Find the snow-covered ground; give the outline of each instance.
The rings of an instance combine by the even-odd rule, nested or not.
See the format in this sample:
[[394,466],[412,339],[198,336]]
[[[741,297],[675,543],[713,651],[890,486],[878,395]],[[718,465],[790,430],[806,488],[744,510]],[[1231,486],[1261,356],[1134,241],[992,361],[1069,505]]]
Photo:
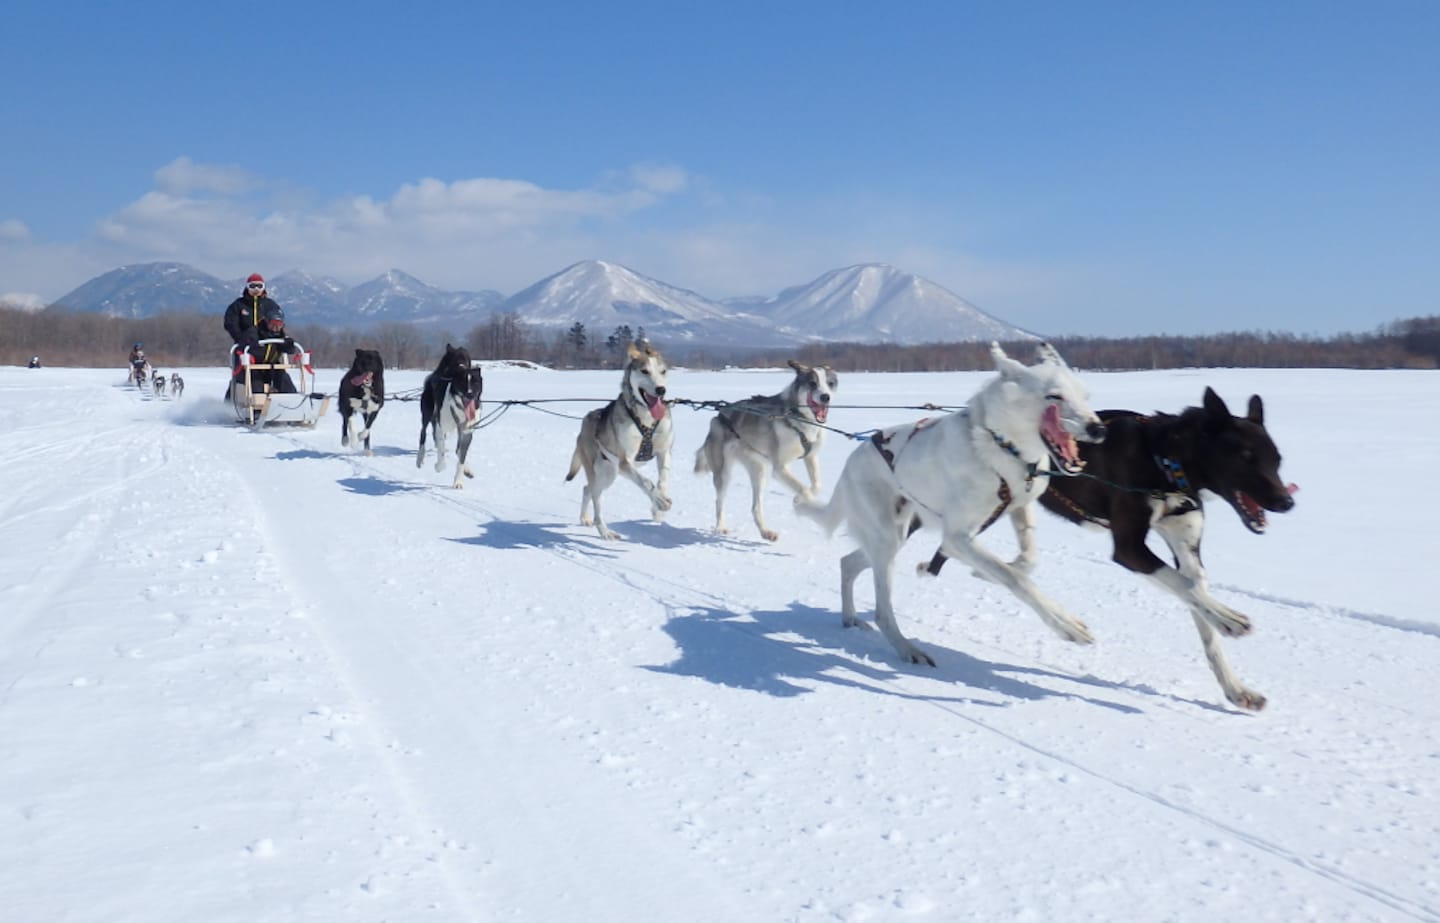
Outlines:
[[[840,628],[837,558],[851,546],[796,518],[778,488],[766,498],[778,543],[761,542],[750,520],[744,474],[730,493],[731,536],[713,535],[713,489],[690,471],[708,416],[677,407],[672,514],[656,526],[638,489],[622,480],[604,497],[616,544],[577,524],[580,482],[564,483],[577,420],[516,406],[477,436],[466,488],[414,461],[419,405],[392,400],[377,421],[374,458],[342,451],[334,410],[315,429],[251,432],[231,424],[220,369],[188,369],[183,399],[143,401],[116,370],[0,369],[0,917],[7,921],[709,921],[1030,920],[1440,920],[1440,567],[1437,492],[1413,487],[1440,459],[1440,374],[1427,372],[1197,370],[1085,376],[1096,407],[1179,410],[1212,384],[1237,412],[1259,391],[1299,504],[1256,537],[1217,501],[1204,547],[1216,595],[1253,617],[1254,635],[1224,643],[1238,674],[1271,700],[1258,716],[1226,707],[1180,604],[1109,562],[1108,537],[1041,516],[1038,584],[1094,630],[1096,645],[1068,646],[1011,596],[953,566],[937,581],[908,574],[934,547],[919,535],[903,556],[896,597],[902,627],[937,658],[936,669],[899,663],[879,633]],[[963,404],[986,374],[842,375],[832,425],[853,432],[923,414],[855,405]],[[620,373],[491,368],[491,399],[612,398]],[[671,397],[727,399],[780,391],[789,373],[677,371],[669,379]],[[832,434],[822,449],[827,493],[853,443]],[[418,387],[421,373],[390,373],[392,393]],[[1000,526],[985,541],[1007,555],[1014,543]],[[594,404],[543,404],[575,416]]]

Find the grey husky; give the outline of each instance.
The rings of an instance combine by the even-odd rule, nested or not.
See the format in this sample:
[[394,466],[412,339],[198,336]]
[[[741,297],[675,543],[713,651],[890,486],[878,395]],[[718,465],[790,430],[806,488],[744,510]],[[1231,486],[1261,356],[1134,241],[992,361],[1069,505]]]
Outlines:
[[[838,384],[838,376],[830,367],[811,368],[792,359],[788,363],[796,375],[782,392],[774,396],[758,395],[728,405],[711,421],[707,438],[695,456],[695,474],[711,473],[716,493],[716,532],[726,533],[724,502],[732,465],[738,461],[749,473],[752,489],[752,516],[763,538],[773,542],[779,537],[764,521],[762,503],[768,469],[800,498],[813,499],[820,491],[819,452],[832,395]],[[786,467],[798,459],[804,461],[810,486],[803,485]]]
[[[587,480],[582,494],[580,524],[594,525],[602,538],[613,541],[621,537],[607,527],[601,511],[600,496],[621,473],[642,489],[650,499],[654,521],[660,521],[673,504],[667,493],[673,431],[671,415],[665,402],[667,366],[662,356],[647,344],[642,347],[632,342],[627,349],[628,361],[624,369],[620,395],[603,407],[589,412],[584,418],[565,480],[570,482],[583,467]],[[658,482],[653,482],[635,467],[653,458],[657,462]]]

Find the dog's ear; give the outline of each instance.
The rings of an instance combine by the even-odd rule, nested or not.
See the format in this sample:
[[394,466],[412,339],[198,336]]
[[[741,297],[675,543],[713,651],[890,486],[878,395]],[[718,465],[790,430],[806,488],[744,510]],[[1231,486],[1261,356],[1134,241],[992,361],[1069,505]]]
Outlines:
[[787,365],[799,374],[803,374],[810,371],[810,367],[800,363],[792,358],[787,361]]
[[1005,378],[1014,378],[1027,371],[1027,367],[1007,355],[997,342],[991,342],[990,351],[997,371]]
[[629,358],[637,360],[643,358],[644,355],[637,346],[634,341],[627,344],[627,354]]
[[1211,387],[1207,386],[1203,398],[1203,407],[1207,415],[1219,417],[1229,418],[1231,415],[1227,405]]
[[1247,419],[1256,424],[1263,426],[1264,420],[1264,411],[1262,399],[1258,394],[1250,396],[1248,407]]
[[1068,365],[1055,348],[1048,341],[1042,341],[1037,347],[1037,360],[1042,363],[1050,363],[1061,367],[1068,368]]

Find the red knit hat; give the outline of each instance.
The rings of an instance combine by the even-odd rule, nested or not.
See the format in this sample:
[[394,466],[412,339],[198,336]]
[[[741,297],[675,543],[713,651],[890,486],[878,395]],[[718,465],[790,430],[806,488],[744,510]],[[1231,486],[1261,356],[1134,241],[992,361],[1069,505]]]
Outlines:
[[265,279],[258,273],[252,273],[246,280],[246,284],[258,282],[263,284]]

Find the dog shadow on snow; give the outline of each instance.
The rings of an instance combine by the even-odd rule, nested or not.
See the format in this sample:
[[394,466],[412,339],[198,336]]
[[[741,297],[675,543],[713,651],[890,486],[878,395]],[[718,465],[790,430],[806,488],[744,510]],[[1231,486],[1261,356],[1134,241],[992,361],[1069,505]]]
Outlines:
[[[780,697],[796,696],[814,691],[811,685],[825,683],[931,702],[952,702],[1004,708],[1017,699],[1074,698],[1100,707],[1128,713],[1139,713],[1135,707],[1062,689],[1074,684],[1116,688],[1115,684],[1039,668],[986,660],[926,641],[926,647],[941,665],[934,668],[895,663],[888,644],[880,633],[840,627],[837,613],[792,603],[786,610],[754,611],[743,615],[704,607],[670,619],[663,628],[679,646],[680,657],[669,664],[643,667],[654,672],[696,677],[723,686],[742,688]],[[963,686],[985,696],[919,694],[896,685],[909,678],[934,679]],[[1048,682],[1040,686],[1025,677]]]

